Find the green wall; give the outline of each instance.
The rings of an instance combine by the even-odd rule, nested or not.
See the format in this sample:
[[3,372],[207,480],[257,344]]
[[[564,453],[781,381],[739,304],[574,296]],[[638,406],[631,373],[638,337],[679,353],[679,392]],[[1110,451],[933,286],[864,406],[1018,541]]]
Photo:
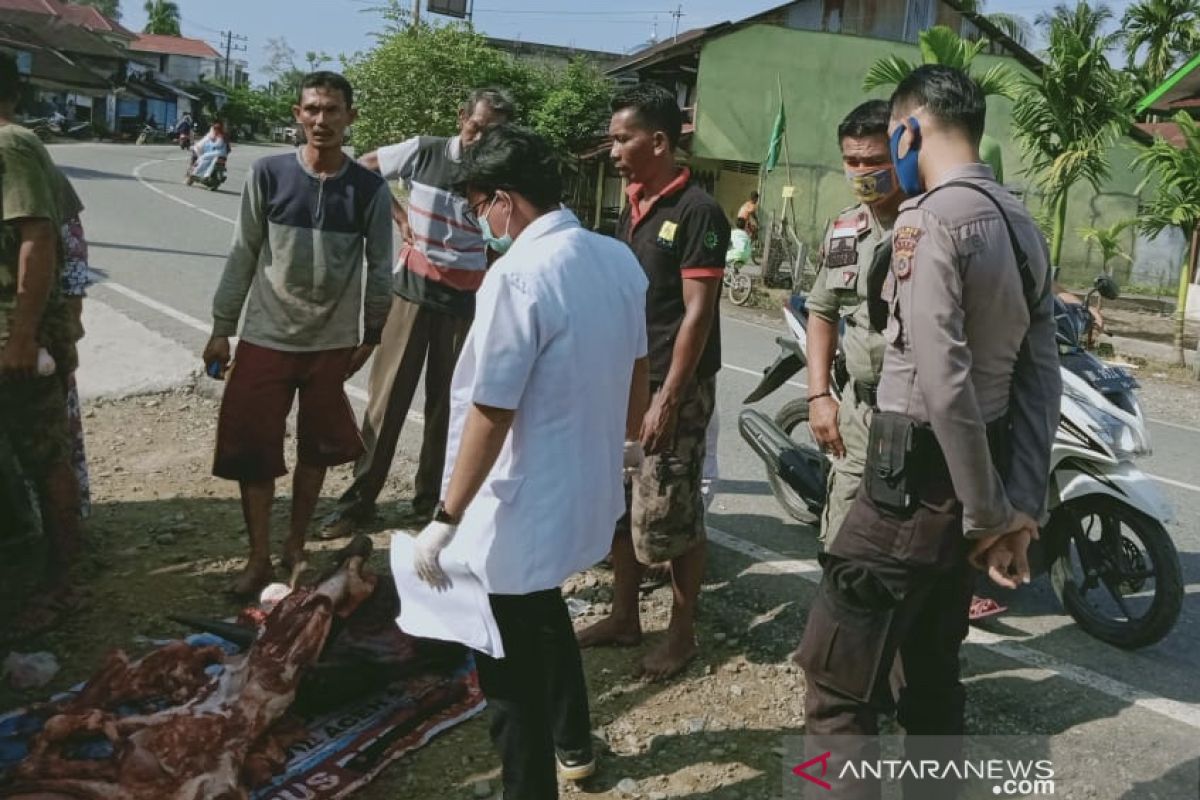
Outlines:
[[[835,127],[849,110],[869,97],[888,97],[889,89],[864,94],[861,82],[871,63],[891,53],[913,61],[920,59],[916,46],[865,38],[760,25],[748,27],[706,43],[701,53],[693,155],[696,159],[759,162],[764,157],[778,106],[780,83],[787,116],[787,154],[796,191],[794,206],[800,235],[814,245],[829,219],[852,201],[842,173]],[[1088,186],[1075,187],[1071,195],[1063,264],[1068,282],[1078,283],[1100,270],[1099,260],[1076,234],[1081,226],[1106,224],[1135,215],[1137,178],[1128,171],[1131,147],[1123,144],[1113,152],[1113,176],[1099,196]],[[1025,191],[1031,183],[1023,171],[1019,149],[1011,134],[1011,103],[1003,98],[989,98],[988,133],[1000,142],[1003,152],[1007,186]],[[763,184],[763,210],[780,211],[782,188],[787,182],[787,169],[782,161]],[[1020,69],[1014,60],[986,55],[976,60],[981,70],[1002,62]]]

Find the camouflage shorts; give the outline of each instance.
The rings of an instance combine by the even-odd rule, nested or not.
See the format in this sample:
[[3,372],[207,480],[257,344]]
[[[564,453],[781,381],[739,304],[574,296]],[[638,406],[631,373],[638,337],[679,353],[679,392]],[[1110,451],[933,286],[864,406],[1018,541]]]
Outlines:
[[0,379],[0,432],[24,473],[31,478],[37,479],[43,476],[55,465],[68,457],[71,447],[64,385],[59,377],[51,376],[24,380],[12,380]]
[[629,511],[618,524],[620,529],[631,530],[636,555],[642,564],[651,564],[669,561],[685,553],[705,539],[704,504],[701,490],[706,450],[706,433],[715,405],[715,376],[695,382],[684,394],[680,403],[674,444],[670,450],[646,458],[639,473],[633,477]]

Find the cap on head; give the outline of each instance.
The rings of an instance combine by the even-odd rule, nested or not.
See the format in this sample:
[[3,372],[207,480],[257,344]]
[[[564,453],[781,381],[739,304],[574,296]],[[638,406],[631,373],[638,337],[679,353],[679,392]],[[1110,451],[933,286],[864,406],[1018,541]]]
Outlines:
[[960,131],[977,146],[984,132],[986,116],[986,101],[978,84],[962,70],[942,65],[931,64],[918,67],[899,83],[890,100],[892,118],[906,118],[919,108],[938,126]]
[[611,110],[614,114],[626,110],[633,111],[637,126],[650,133],[662,132],[666,136],[671,150],[676,149],[682,136],[683,114],[673,93],[664,87],[651,83],[641,83],[618,94],[611,103]]

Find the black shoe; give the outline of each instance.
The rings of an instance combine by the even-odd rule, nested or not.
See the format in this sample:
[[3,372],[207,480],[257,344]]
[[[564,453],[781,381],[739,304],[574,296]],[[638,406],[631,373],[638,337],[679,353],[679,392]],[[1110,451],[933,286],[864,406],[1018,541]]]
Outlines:
[[593,775],[596,770],[596,759],[590,747],[584,750],[569,750],[556,749],[557,762],[560,775],[565,779],[577,782],[584,780]]

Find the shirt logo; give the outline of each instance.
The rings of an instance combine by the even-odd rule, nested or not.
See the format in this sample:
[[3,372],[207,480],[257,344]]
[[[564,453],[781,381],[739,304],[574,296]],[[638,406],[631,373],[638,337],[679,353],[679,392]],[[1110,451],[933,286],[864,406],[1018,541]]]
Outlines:
[[921,228],[913,226],[898,227],[893,237],[893,267],[897,278],[903,280],[908,278],[911,274],[916,249],[923,232]]
[[677,223],[669,221],[665,221],[661,227],[657,237],[660,242],[666,244],[673,244],[677,233]]
[[704,239],[704,246],[710,250],[714,250],[718,248],[719,242],[719,237],[716,231],[710,230],[706,232]]
[[847,270],[842,272],[842,278],[844,286],[849,286],[853,284],[855,280],[857,274],[855,271],[851,271]]

